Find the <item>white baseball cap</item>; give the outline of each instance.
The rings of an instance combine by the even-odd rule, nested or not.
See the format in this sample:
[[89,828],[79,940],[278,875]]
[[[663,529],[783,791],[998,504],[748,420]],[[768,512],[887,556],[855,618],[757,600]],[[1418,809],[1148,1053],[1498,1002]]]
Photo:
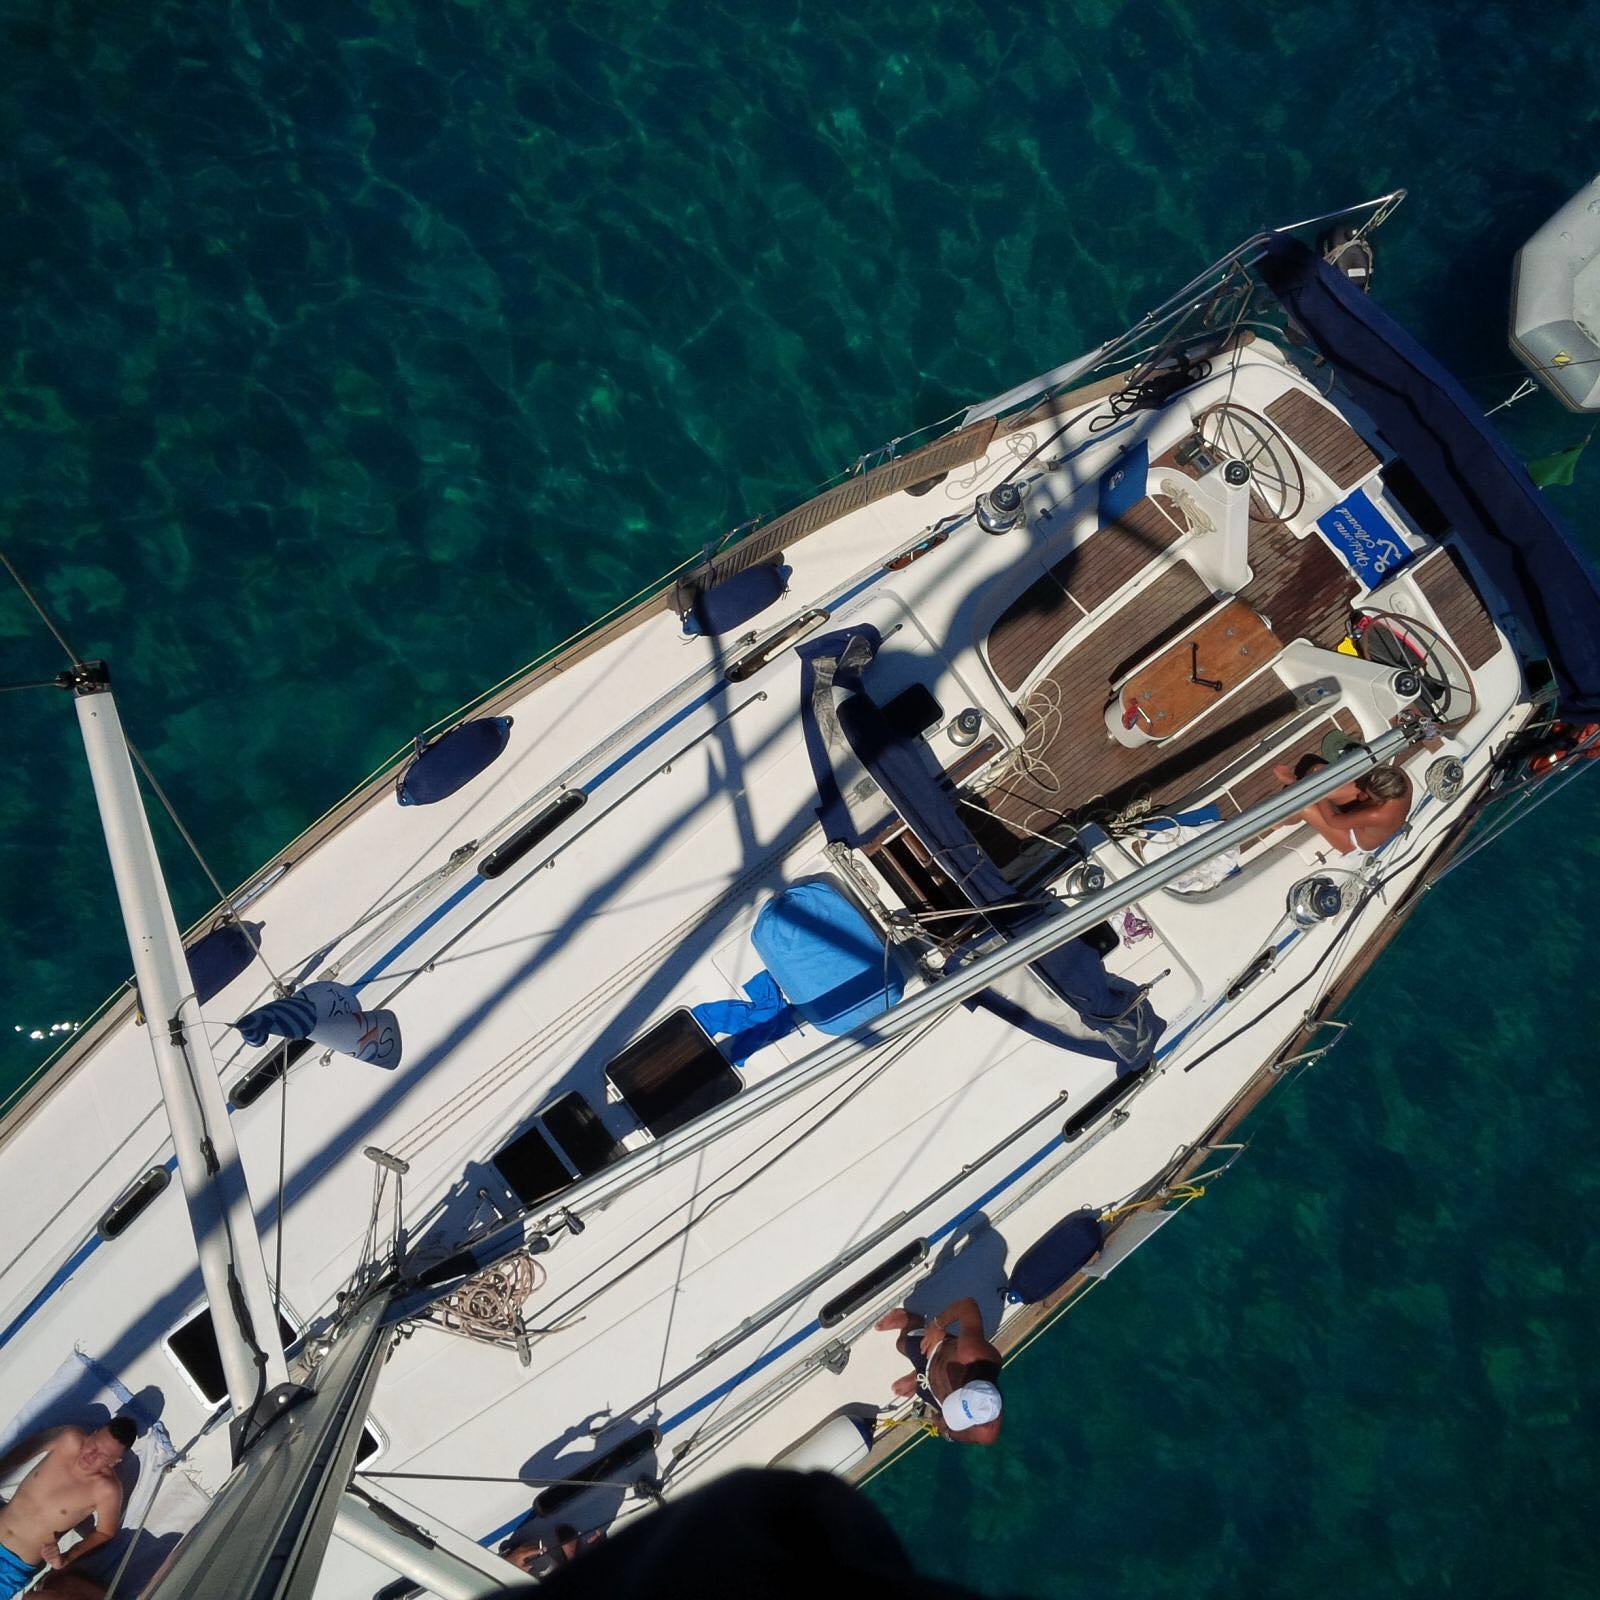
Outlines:
[[953,1433],[989,1423],[1000,1415],[1002,1408],[1002,1399],[998,1388],[989,1380],[975,1380],[955,1390],[943,1401],[941,1409],[945,1424]]

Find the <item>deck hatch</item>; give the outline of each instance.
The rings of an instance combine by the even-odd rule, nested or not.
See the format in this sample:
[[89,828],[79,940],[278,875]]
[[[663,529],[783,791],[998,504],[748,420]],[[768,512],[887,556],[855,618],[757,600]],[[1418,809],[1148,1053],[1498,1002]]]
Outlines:
[[575,1178],[536,1122],[490,1159],[523,1206],[532,1206],[570,1185]]
[[606,1126],[596,1110],[577,1092],[571,1092],[557,1100],[541,1113],[540,1118],[554,1143],[577,1169],[580,1177],[588,1177],[621,1158],[625,1152],[622,1145]]
[[[216,1405],[227,1397],[227,1385],[216,1335],[208,1304],[202,1304],[197,1312],[167,1335],[165,1343],[170,1354],[193,1386],[209,1404]],[[298,1337],[297,1330],[279,1313],[277,1320],[282,1341],[286,1347]]]
[[678,1009],[622,1051],[607,1067],[606,1075],[627,1106],[654,1137],[662,1137],[736,1095],[742,1085],[739,1076],[687,1009]]
[[928,1253],[929,1243],[925,1238],[918,1238],[879,1265],[869,1274],[851,1285],[835,1298],[824,1305],[818,1316],[821,1327],[834,1327],[853,1312],[871,1303],[882,1290],[924,1259]]

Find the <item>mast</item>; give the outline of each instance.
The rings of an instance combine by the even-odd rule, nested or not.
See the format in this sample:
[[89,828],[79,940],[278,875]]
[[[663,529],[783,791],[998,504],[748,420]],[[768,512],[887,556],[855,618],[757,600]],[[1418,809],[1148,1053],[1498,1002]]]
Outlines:
[[70,682],[134,965],[139,1005],[155,1061],[234,1417],[247,1418],[261,1398],[288,1378],[283,1348],[245,1176],[221,1091],[218,1072],[160,867],[104,663],[83,663],[72,672]]
[[291,1385],[245,1176],[105,666],[84,662],[69,677],[133,960],[141,1017],[150,1038],[234,1417],[235,1473],[147,1591],[174,1600],[311,1600],[328,1541],[334,1532],[451,1600],[465,1600],[526,1581],[517,1570],[457,1536],[449,1547],[391,1514],[386,1520],[347,1492],[371,1393],[392,1337],[385,1329],[392,1288],[379,1286],[343,1322],[310,1386]]

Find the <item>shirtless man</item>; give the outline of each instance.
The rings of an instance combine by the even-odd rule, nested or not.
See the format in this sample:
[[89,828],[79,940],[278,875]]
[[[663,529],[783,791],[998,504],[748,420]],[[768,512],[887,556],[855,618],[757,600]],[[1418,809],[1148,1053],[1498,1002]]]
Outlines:
[[898,1331],[897,1349],[911,1361],[914,1370],[894,1382],[893,1393],[903,1396],[922,1394],[937,1410],[941,1435],[956,1442],[983,1445],[993,1444],[1000,1434],[1002,1401],[996,1381],[1000,1374],[1000,1352],[985,1338],[980,1310],[975,1300],[968,1296],[954,1303],[931,1322],[902,1307],[890,1312],[875,1325],[880,1331]]
[[[1413,786],[1405,773],[1393,766],[1378,766],[1354,782],[1342,786],[1328,796],[1305,807],[1297,815],[1340,853],[1375,850],[1401,830],[1409,815]],[[1273,772],[1286,786],[1328,763],[1313,755],[1291,770],[1285,763],[1274,765]]]
[[[58,1571],[108,1542],[120,1529],[123,1497],[117,1469],[137,1434],[133,1421],[121,1416],[91,1433],[70,1425],[27,1437],[0,1457],[0,1480],[40,1451],[47,1452],[20,1483],[12,1499],[0,1511],[0,1600],[20,1593],[43,1564]],[[57,1540],[92,1513],[96,1521],[93,1531],[63,1554]]]

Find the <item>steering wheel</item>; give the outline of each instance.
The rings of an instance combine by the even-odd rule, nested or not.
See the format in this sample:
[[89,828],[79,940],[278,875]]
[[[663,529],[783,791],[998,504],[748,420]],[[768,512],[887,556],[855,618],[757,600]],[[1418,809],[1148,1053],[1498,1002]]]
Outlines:
[[1194,419],[1199,436],[1211,452],[1225,459],[1239,459],[1251,466],[1251,515],[1254,520],[1289,522],[1305,504],[1306,484],[1295,450],[1278,428],[1268,418],[1234,401],[1221,401],[1203,410]]
[[1369,621],[1358,633],[1362,657],[1387,667],[1406,667],[1416,671],[1422,682],[1421,702],[1431,718],[1442,724],[1459,724],[1468,720],[1476,709],[1476,696],[1469,671],[1458,652],[1435,627],[1415,617],[1382,610],[1364,609],[1362,614]]

